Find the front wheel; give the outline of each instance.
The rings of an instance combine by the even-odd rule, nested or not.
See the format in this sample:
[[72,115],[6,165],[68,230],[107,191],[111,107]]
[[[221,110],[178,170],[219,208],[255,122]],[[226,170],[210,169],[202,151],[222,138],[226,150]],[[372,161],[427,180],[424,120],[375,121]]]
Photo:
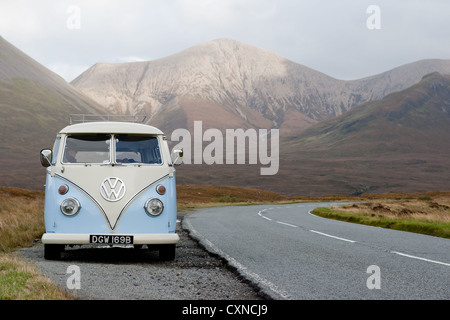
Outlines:
[[61,254],[64,250],[64,245],[58,244],[44,244],[44,258],[47,260],[57,260],[61,259]]
[[162,245],[159,250],[159,256],[160,260],[166,261],[170,261],[175,259],[176,244],[168,244],[166,245]]

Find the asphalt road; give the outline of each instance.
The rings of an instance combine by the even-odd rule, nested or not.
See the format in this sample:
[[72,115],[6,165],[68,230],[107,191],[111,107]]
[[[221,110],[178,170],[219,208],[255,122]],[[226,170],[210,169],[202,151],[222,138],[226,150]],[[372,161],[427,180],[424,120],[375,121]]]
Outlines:
[[222,207],[200,210],[186,216],[183,221],[183,226],[207,249],[225,259],[246,278],[258,286],[268,295],[274,299],[370,299],[397,300],[420,299],[450,299],[450,240],[406,232],[335,221],[312,215],[311,210],[317,207],[332,205],[332,203],[308,203],[287,205]]

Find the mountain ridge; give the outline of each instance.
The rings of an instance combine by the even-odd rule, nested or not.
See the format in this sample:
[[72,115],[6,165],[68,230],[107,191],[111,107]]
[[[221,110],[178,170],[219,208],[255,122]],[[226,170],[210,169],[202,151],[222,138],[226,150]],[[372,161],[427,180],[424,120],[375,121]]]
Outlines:
[[[424,76],[418,83],[406,89],[392,93],[379,100],[370,102],[360,105],[338,117],[324,121],[306,130],[297,137],[292,139],[308,151],[317,150],[326,150],[328,154],[333,154],[334,150],[345,150],[346,155],[355,155],[359,152],[355,147],[352,151],[347,147],[359,142],[373,143],[377,141],[394,145],[388,148],[385,146],[377,147],[369,152],[373,155],[377,155],[392,151],[406,153],[413,151],[418,153],[437,152],[443,152],[447,154],[450,150],[450,75],[444,75],[437,72],[433,72]],[[369,151],[369,147],[364,147],[366,155]],[[437,147],[438,137],[442,144]],[[430,141],[430,137],[434,137],[434,141]]]

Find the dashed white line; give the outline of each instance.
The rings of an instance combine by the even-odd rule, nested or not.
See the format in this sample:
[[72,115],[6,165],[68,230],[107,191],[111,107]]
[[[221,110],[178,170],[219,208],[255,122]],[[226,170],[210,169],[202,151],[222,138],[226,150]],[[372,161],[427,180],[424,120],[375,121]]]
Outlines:
[[395,251],[391,251],[391,253],[392,253],[403,256],[411,258],[420,260],[437,264],[445,265],[446,266],[450,266],[450,264],[434,260],[424,258],[411,255]]
[[[280,224],[295,228],[299,228],[297,227],[299,226],[288,223],[280,221],[274,220],[263,215],[262,212],[267,211],[265,210],[270,210],[271,208],[267,209],[264,209],[258,212],[258,215],[263,218],[269,221],[273,221],[279,224]],[[325,236],[336,239],[352,243],[355,243],[356,241],[351,240],[335,236],[324,233],[318,231],[312,230],[308,230],[311,232]],[[311,211],[307,212],[310,213],[310,212]]]
[[287,223],[280,221],[274,221],[277,223],[292,227],[297,228],[298,228],[298,226]]
[[264,209],[258,212],[258,214],[259,216],[269,221],[271,221],[273,220],[269,218],[263,215],[262,216],[262,212],[266,211],[266,209]]
[[328,237],[344,241],[352,243],[355,243],[356,241],[351,240],[335,236],[320,232],[314,230],[310,230],[310,232],[311,232],[322,235]]
[[[406,257],[423,261],[442,265],[450,267],[450,263],[447,263],[420,257],[407,254],[395,251],[391,251],[391,253]],[[273,208],[268,208],[270,209],[264,209],[258,212],[258,215],[265,219],[269,221],[273,221],[279,224],[280,224],[296,228],[299,226],[291,224],[285,222],[274,220],[263,215],[262,212],[272,209]],[[340,237],[335,236],[321,232],[313,230],[308,230],[311,232],[328,237],[343,241],[352,243],[356,243],[356,241]],[[308,211],[308,214],[316,216],[312,214],[312,209]]]

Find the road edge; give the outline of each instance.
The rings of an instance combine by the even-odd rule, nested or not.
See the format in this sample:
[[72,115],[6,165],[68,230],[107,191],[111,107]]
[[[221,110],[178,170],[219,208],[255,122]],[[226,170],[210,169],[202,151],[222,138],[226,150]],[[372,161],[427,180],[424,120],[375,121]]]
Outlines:
[[[285,292],[280,289],[274,284],[269,281],[262,278],[249,270],[232,257],[221,250],[197,231],[190,222],[190,217],[187,215],[182,218],[181,227],[188,232],[188,235],[210,254],[224,261],[227,265],[238,277],[243,279],[256,289],[258,295],[267,300],[291,300],[290,296]],[[190,215],[195,213],[193,211]]]

